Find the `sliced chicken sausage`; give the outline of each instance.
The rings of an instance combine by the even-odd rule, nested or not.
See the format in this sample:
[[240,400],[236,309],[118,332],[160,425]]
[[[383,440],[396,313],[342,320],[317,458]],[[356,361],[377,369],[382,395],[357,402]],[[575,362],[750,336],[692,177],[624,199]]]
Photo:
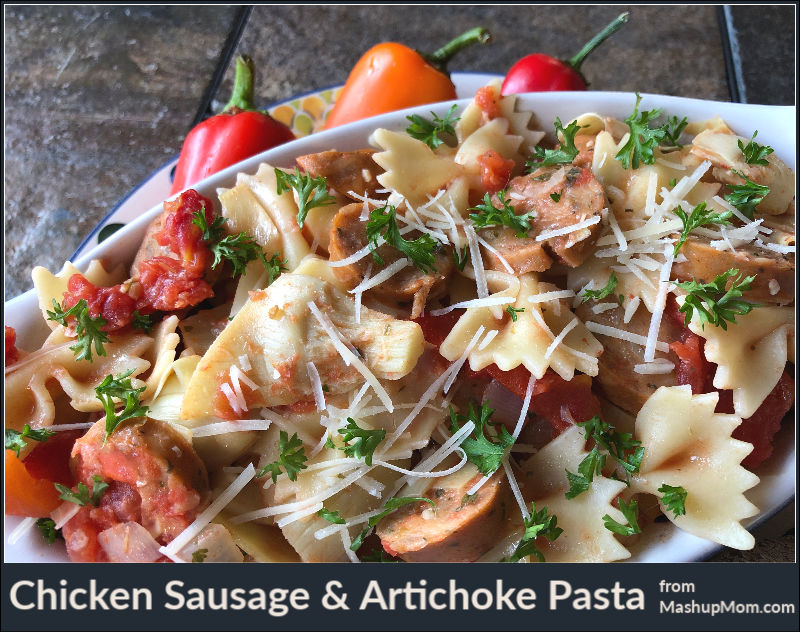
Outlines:
[[689,281],[693,279],[704,282],[710,282],[717,276],[731,269],[738,269],[740,275],[749,276],[756,275],[750,290],[745,292],[743,298],[750,301],[784,304],[794,302],[795,254],[782,254],[771,250],[750,245],[740,246],[736,252],[714,249],[708,240],[690,236],[679,251],[687,258],[673,264],[672,271],[673,278],[683,281]]
[[341,194],[356,200],[349,192],[372,198],[381,198],[376,189],[382,188],[377,180],[377,176],[383,173],[383,169],[371,158],[376,150],[368,149],[354,151],[342,152],[333,150],[297,157],[296,161],[300,168],[314,177],[324,176],[329,187]]
[[436,511],[427,503],[417,503],[405,506],[378,523],[376,531],[386,552],[409,562],[474,562],[494,545],[509,515],[513,501],[505,474],[501,467],[472,497],[466,493],[482,476],[474,467],[475,477],[467,478],[459,472],[439,480],[425,495],[436,503]]
[[[537,237],[546,231],[563,229],[599,216],[607,204],[602,186],[589,168],[570,165],[552,167],[543,167],[531,174],[514,178],[509,185],[508,198],[517,215],[531,213],[531,228],[527,236],[519,238],[512,228],[488,228],[481,231],[481,235],[504,258],[517,275],[533,271],[540,272],[549,269],[554,260],[573,268],[578,266],[590,255],[600,231],[600,222],[574,231],[537,241]],[[491,269],[500,270],[506,269],[497,256],[489,251],[488,257]]]
[[[382,283],[367,291],[379,299],[401,303],[413,300],[412,318],[417,317],[423,312],[427,299],[437,297],[445,292],[445,281],[454,267],[451,247],[440,246],[435,253],[434,273],[426,274],[413,265],[408,266]],[[358,202],[341,208],[335,217],[331,228],[329,252],[331,261],[337,261],[347,257],[367,246],[366,222],[361,220],[363,206]],[[377,253],[385,264],[380,265],[369,255],[352,264],[333,268],[335,273],[349,288],[353,288],[363,280],[367,273],[368,267],[372,264],[372,276],[404,256],[402,252],[387,243],[377,248]],[[408,240],[416,239],[419,235],[415,230],[403,236]]]

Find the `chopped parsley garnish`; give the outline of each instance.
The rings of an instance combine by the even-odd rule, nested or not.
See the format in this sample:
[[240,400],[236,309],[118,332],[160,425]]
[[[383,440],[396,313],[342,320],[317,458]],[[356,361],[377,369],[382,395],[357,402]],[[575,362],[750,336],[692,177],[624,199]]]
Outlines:
[[12,429],[5,429],[5,449],[14,451],[19,458],[20,450],[25,448],[27,444],[25,440],[27,438],[40,442],[44,442],[56,432],[45,429],[32,430],[29,424],[25,424],[22,432]]
[[600,475],[606,462],[606,455],[600,452],[596,444],[589,453],[581,462],[578,467],[578,474],[566,471],[570,488],[565,494],[566,499],[572,499],[589,489],[595,474]]
[[536,512],[535,502],[531,502],[531,516],[524,520],[525,531],[521,540],[514,552],[508,561],[514,563],[529,555],[535,556],[540,563],[546,562],[544,556],[536,545],[536,538],[545,537],[551,541],[556,540],[564,530],[557,526],[557,519],[555,515],[547,516],[547,506]]
[[676,186],[677,182],[677,178],[673,178],[669,181],[668,185],[670,188],[674,188]]
[[406,132],[415,139],[420,140],[428,145],[431,149],[435,149],[444,142],[438,135],[443,134],[455,135],[454,124],[458,121],[460,117],[454,116],[458,105],[454,104],[442,120],[434,112],[430,112],[433,116],[433,122],[418,115],[413,115],[405,117],[413,124],[406,128]]
[[208,553],[208,549],[203,548],[195,550],[192,554],[192,563],[204,563]]
[[54,483],[55,488],[60,492],[60,499],[83,506],[89,503],[96,507],[98,506],[103,494],[109,485],[103,481],[100,476],[94,474],[92,489],[90,494],[88,487],[80,481],[77,485],[77,491],[73,491],[68,487],[59,483]]
[[383,563],[403,563],[402,559],[391,557],[381,548],[365,555],[360,558],[362,562]]
[[744,291],[750,290],[756,275],[745,277],[740,276],[732,281],[731,287],[726,290],[727,281],[739,273],[739,269],[731,269],[719,275],[711,283],[703,283],[696,280],[685,282],[672,282],[688,293],[679,311],[685,314],[685,325],[689,324],[696,309],[703,329],[706,323],[710,323],[727,331],[727,321],[736,324],[735,315],[744,315],[761,305],[740,300]]
[[530,213],[517,215],[507,199],[505,198],[506,190],[502,190],[497,193],[498,200],[501,205],[500,209],[494,206],[488,193],[484,194],[483,203],[468,210],[476,213],[469,213],[476,229],[498,226],[506,226],[515,230],[518,238],[526,237],[530,228]]
[[[106,416],[105,434],[104,443],[115,429],[123,422],[129,419],[144,417],[150,408],[140,405],[140,394],[146,390],[145,386],[133,388],[130,378],[133,368],[125,373],[115,377],[107,375],[101,383],[95,388],[96,396],[102,403]],[[125,405],[123,410],[117,414],[115,410],[114,398],[124,401]]]
[[455,247],[452,254],[455,265],[462,272],[469,258],[469,247],[465,246],[460,254]]
[[621,524],[612,518],[606,513],[603,517],[604,525],[606,529],[620,535],[628,536],[641,533],[641,529],[638,524],[637,517],[637,512],[638,504],[636,500],[631,500],[629,504],[620,498],[618,502],[619,508],[628,523],[625,525]]
[[736,170],[732,170],[733,173],[745,180],[745,184],[739,185],[728,185],[729,191],[724,197],[724,199],[739,210],[743,215],[752,220],[754,219],[754,212],[756,208],[770,192],[770,188],[764,185],[760,185],[752,181],[743,173]]
[[560,200],[563,193],[563,191],[559,192],[550,194],[550,198],[555,202],[558,203]]
[[153,320],[151,315],[141,315],[137,309],[133,314],[132,328],[140,330],[148,334],[152,331],[154,325]]
[[283,467],[290,481],[296,481],[298,473],[302,470],[306,468],[305,462],[307,458],[304,451],[303,443],[295,432],[290,439],[286,431],[281,430],[279,436],[279,447],[280,455],[278,460],[264,466],[257,472],[256,477],[262,477],[269,473],[275,483]]
[[326,509],[324,507],[318,511],[317,515],[323,518],[329,522],[336,524],[346,524],[345,519],[341,517],[338,511],[333,511]]
[[434,251],[436,244],[435,240],[427,233],[423,234],[415,240],[406,240],[400,233],[396,216],[396,210],[394,206],[389,205],[372,210],[366,226],[366,234],[372,255],[376,262],[383,265],[385,261],[377,254],[378,240],[381,235],[387,243],[405,254],[421,271],[426,273],[435,271],[434,264],[435,260]]
[[56,539],[64,539],[60,530],[55,528],[55,521],[51,518],[41,518],[36,521],[36,525],[44,539],[50,544],[54,543]]
[[214,269],[225,260],[230,262],[233,268],[233,276],[238,276],[244,273],[248,263],[257,259],[261,260],[269,275],[269,285],[284,270],[283,265],[285,261],[280,261],[280,253],[274,254],[271,260],[267,260],[262,248],[249,233],[243,231],[235,235],[226,235],[223,227],[228,219],[219,216],[213,220],[212,224],[208,225],[205,213],[204,207],[194,214],[192,222],[203,231],[202,237],[214,257],[211,267]]
[[672,116],[667,121],[665,128],[666,136],[665,140],[667,145],[681,148],[682,146],[679,141],[683,131],[688,124],[687,118],[683,117],[679,122],[677,116]]
[[679,205],[674,213],[681,219],[683,226],[679,240],[675,243],[673,256],[677,256],[678,252],[688,237],[690,232],[698,227],[711,224],[730,225],[729,219],[732,215],[732,211],[725,211],[721,213],[716,213],[706,209],[706,201],[696,205],[689,215]]
[[676,517],[686,513],[685,507],[685,503],[688,493],[682,486],[671,486],[665,483],[657,491],[663,494],[661,501],[668,510],[673,512]]
[[518,317],[517,314],[525,312],[525,308],[516,308],[510,305],[505,308],[505,310],[511,318],[512,322],[517,322]]
[[526,163],[526,168],[532,171],[542,166],[549,166],[563,164],[570,164],[578,156],[579,151],[575,144],[574,140],[577,133],[581,128],[575,121],[571,122],[565,130],[562,125],[560,118],[556,118],[554,125],[557,138],[560,131],[562,139],[557,149],[546,149],[540,146],[535,147],[534,154]]
[[585,438],[594,440],[595,445],[579,465],[577,474],[567,471],[567,478],[570,484],[570,489],[566,492],[565,497],[571,499],[588,490],[595,475],[600,475],[608,456],[620,465],[626,473],[626,479],[639,470],[644,453],[644,449],[639,441],[634,439],[632,434],[617,432],[614,427],[596,415],[587,421],[578,423],[585,431]]
[[344,451],[346,455],[356,458],[364,458],[366,465],[372,465],[372,460],[375,450],[385,437],[386,433],[385,429],[380,429],[370,430],[359,427],[355,420],[349,417],[347,419],[347,426],[338,430],[339,434],[343,435],[343,440],[346,444],[338,448]]
[[364,540],[372,529],[384,518],[402,506],[419,502],[426,502],[436,508],[435,502],[426,497],[393,497],[386,502],[381,512],[373,516],[368,519],[367,525],[352,542],[350,549],[356,551],[360,548]]
[[769,161],[765,157],[772,154],[774,150],[771,146],[758,144],[754,140],[758,132],[756,129],[749,142],[745,145],[741,140],[737,141],[738,146],[745,158],[745,162],[748,164],[768,165]]
[[[498,469],[506,452],[514,443],[514,439],[503,424],[495,424],[489,421],[494,411],[487,404],[483,404],[476,410],[472,402],[470,402],[467,416],[457,414],[450,406],[450,431],[455,434],[465,422],[472,421],[475,425],[473,432],[459,445],[464,451],[469,461],[476,465],[480,472],[486,476],[490,475]],[[488,436],[486,435],[487,426],[492,426],[495,431]]]
[[607,297],[614,292],[618,284],[618,280],[614,271],[612,271],[607,283],[603,288],[596,290],[587,289],[583,290],[582,299],[582,303],[584,303],[591,299],[594,300],[599,300]]
[[625,169],[638,169],[641,163],[648,164],[655,164],[654,149],[668,137],[667,125],[653,129],[649,124],[661,115],[661,108],[648,111],[644,109],[640,114],[638,108],[642,97],[636,92],[636,103],[632,114],[624,120],[630,127],[630,135],[626,143],[615,156]]
[[286,191],[293,189],[297,194],[298,207],[297,220],[298,226],[302,228],[307,215],[312,208],[325,206],[335,203],[335,198],[329,194],[325,177],[320,176],[315,178],[308,174],[302,174],[297,167],[294,173],[287,173],[275,167],[275,174],[277,181],[277,191],[279,195]]
[[83,360],[92,361],[92,346],[97,355],[102,356],[106,355],[103,344],[109,342],[108,336],[101,328],[108,323],[102,316],[92,317],[89,312],[88,302],[84,299],[79,300],[75,305],[66,310],[53,299],[52,300],[54,311],[46,310],[48,320],[55,321],[65,327],[71,326],[66,319],[75,318],[75,329],[77,336],[77,343],[69,347],[75,354],[76,360]]

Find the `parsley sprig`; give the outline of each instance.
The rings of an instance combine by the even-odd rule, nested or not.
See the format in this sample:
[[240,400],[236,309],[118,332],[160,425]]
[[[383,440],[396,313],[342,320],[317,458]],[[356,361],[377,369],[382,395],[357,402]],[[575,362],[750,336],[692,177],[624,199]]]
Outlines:
[[384,440],[386,433],[385,429],[378,429],[370,430],[359,427],[355,420],[348,416],[346,427],[338,429],[338,434],[341,434],[345,445],[338,447],[348,456],[355,458],[364,458],[366,465],[371,466],[374,452],[378,445]]
[[[102,403],[106,416],[104,444],[108,438],[121,423],[129,419],[144,417],[147,413],[150,407],[140,405],[140,394],[146,390],[145,386],[138,388],[133,387],[130,377],[134,373],[132,369],[118,376],[107,375],[101,383],[95,388],[96,396]],[[124,407],[122,411],[116,412],[114,398],[124,401]]]
[[673,512],[676,517],[686,513],[685,507],[685,503],[688,493],[682,486],[671,486],[665,483],[657,490],[663,494],[661,501],[668,510]]
[[[679,311],[685,314],[685,325],[689,324],[695,311],[697,312],[703,329],[706,323],[710,323],[727,331],[727,321],[736,324],[735,316],[748,314],[754,308],[761,305],[739,299],[745,291],[750,290],[756,275],[735,278],[739,273],[739,269],[731,269],[719,275],[711,283],[703,283],[696,280],[685,282],[672,282],[688,293]],[[733,279],[730,288],[726,290],[726,286],[729,279]]]
[[22,432],[12,429],[5,429],[5,449],[14,451],[19,458],[20,450],[25,448],[27,444],[25,440],[27,438],[40,442],[45,442],[56,433],[45,428],[33,430],[29,424],[25,424]]
[[503,310],[508,313],[511,318],[512,322],[517,322],[518,316],[517,314],[525,312],[525,308],[516,308],[510,305]]
[[262,467],[256,474],[257,477],[262,477],[269,473],[271,475],[273,482],[277,482],[277,478],[283,467],[290,481],[296,481],[298,473],[308,466],[304,464],[307,460],[302,441],[295,432],[290,439],[286,431],[281,430],[279,436],[279,448],[280,454],[279,459]]
[[[571,122],[565,130],[559,118],[556,118],[554,125],[557,137],[561,141],[558,149],[546,149],[540,146],[535,147],[533,156],[526,163],[526,168],[531,172],[542,166],[549,166],[563,164],[570,164],[578,156],[579,151],[575,144],[575,137],[577,133],[581,128],[575,121]],[[560,132],[561,136],[557,136]]]
[[650,110],[644,110],[640,113],[638,109],[642,98],[640,94],[636,92],[636,101],[633,112],[625,121],[630,127],[630,135],[626,143],[615,156],[625,169],[638,169],[641,163],[648,164],[655,164],[654,149],[668,137],[668,124],[655,128],[650,128],[650,123],[659,117],[662,112],[661,108]]
[[774,152],[773,147],[766,145],[766,146],[758,144],[754,140],[758,133],[757,129],[753,134],[750,140],[746,145],[740,140],[737,141],[738,146],[745,158],[745,162],[748,164],[768,165],[769,163],[766,157]]
[[624,525],[614,520],[609,514],[604,514],[603,519],[605,528],[614,533],[626,536],[641,533],[641,529],[638,524],[637,517],[638,501],[632,500],[627,504],[621,497],[618,502],[619,508],[628,523]]
[[770,188],[765,185],[760,185],[752,181],[743,173],[736,170],[732,170],[732,172],[746,181],[741,185],[728,185],[729,192],[724,197],[725,200],[734,206],[744,215],[753,221],[755,209],[770,192]]
[[344,524],[346,523],[345,519],[341,517],[338,511],[329,510],[324,507],[318,511],[317,515],[334,524]]
[[547,506],[536,512],[535,502],[531,502],[531,516],[524,520],[525,531],[520,542],[508,561],[514,563],[529,555],[535,556],[540,563],[545,563],[545,557],[536,545],[536,538],[545,537],[551,541],[556,540],[564,530],[557,526],[557,517],[553,515],[547,516],[548,511]]
[[243,231],[235,235],[226,235],[224,227],[228,219],[222,217],[216,217],[209,226],[203,207],[194,214],[192,222],[203,231],[202,238],[207,244],[214,257],[211,267],[214,269],[225,260],[230,262],[233,267],[233,276],[238,276],[244,273],[248,263],[257,259],[261,260],[269,275],[269,285],[286,269],[282,266],[287,262],[280,260],[280,253],[274,254],[271,260],[267,260],[262,248],[247,232]]
[[96,507],[98,506],[103,494],[109,485],[103,481],[100,476],[94,474],[91,493],[85,484],[80,481],[77,485],[77,491],[74,491],[65,485],[58,483],[54,483],[55,488],[60,492],[59,499],[83,506],[89,503]]
[[461,118],[454,115],[458,105],[454,104],[449,110],[444,119],[440,118],[432,111],[433,119],[432,121],[418,115],[411,115],[406,117],[412,124],[406,128],[406,133],[416,139],[426,143],[431,149],[435,149],[445,142],[438,136],[441,134],[455,135],[454,124]]
[[706,202],[700,202],[688,215],[679,205],[674,213],[680,218],[683,225],[679,240],[675,243],[673,256],[677,256],[680,249],[688,237],[690,232],[696,228],[710,224],[731,225],[729,219],[732,215],[732,211],[725,211],[721,213],[716,213],[706,208]]
[[582,303],[584,303],[591,299],[594,300],[599,300],[605,298],[613,293],[617,287],[618,281],[615,271],[612,271],[608,281],[604,287],[597,290],[585,289],[582,294]]
[[297,167],[294,173],[285,172],[275,167],[275,174],[277,181],[277,191],[279,195],[286,191],[294,190],[297,194],[298,207],[297,220],[298,226],[302,228],[307,215],[312,208],[325,206],[335,203],[335,198],[328,193],[326,177],[320,176],[315,178],[308,174],[302,174]]
[[626,479],[639,470],[644,453],[644,449],[639,441],[634,439],[632,434],[619,432],[613,427],[596,415],[587,421],[577,423],[584,429],[586,440],[592,439],[595,444],[592,449],[579,465],[577,474],[566,471],[570,488],[565,494],[566,499],[572,499],[589,489],[595,475],[599,475],[604,467],[608,456],[622,467],[626,474]]
[[204,548],[196,549],[192,554],[192,558],[191,563],[204,563],[208,553],[208,549]]
[[36,525],[44,539],[50,544],[54,543],[56,539],[63,539],[63,537],[60,529],[55,528],[56,522],[51,518],[41,518],[36,521]]
[[[453,434],[458,431],[466,421],[472,421],[475,425],[474,431],[459,445],[464,451],[469,461],[476,465],[480,472],[486,476],[490,475],[498,469],[506,452],[514,443],[514,438],[502,424],[494,424],[489,420],[494,411],[487,404],[483,404],[476,410],[472,402],[470,402],[467,415],[456,414],[451,406],[449,410],[450,418],[450,430]],[[494,432],[487,436],[488,425],[494,428]]]
[[515,230],[518,238],[526,237],[530,228],[531,213],[517,215],[510,203],[505,197],[506,190],[501,190],[497,194],[500,207],[495,207],[491,200],[489,193],[484,194],[483,203],[468,210],[477,212],[470,213],[470,218],[473,222],[476,229],[498,226],[506,226]]
[[435,271],[434,265],[435,259],[434,250],[436,246],[436,242],[427,232],[414,240],[405,240],[401,234],[397,222],[395,206],[388,205],[373,210],[366,225],[366,234],[372,255],[376,262],[383,265],[385,261],[377,254],[378,239],[382,236],[386,243],[403,252],[421,271],[426,273]]
[[402,506],[419,502],[426,502],[436,508],[435,502],[427,497],[392,497],[384,505],[381,511],[368,519],[367,525],[352,542],[350,549],[356,551],[360,548],[370,531],[384,518]]
[[106,356],[103,344],[109,342],[107,334],[101,328],[108,323],[102,316],[92,317],[89,312],[88,302],[84,299],[79,300],[74,306],[65,310],[63,306],[58,304],[56,300],[52,298],[53,311],[47,310],[47,320],[55,321],[65,327],[69,327],[72,323],[68,322],[68,319],[74,318],[75,331],[77,336],[76,344],[69,347],[75,354],[76,360],[83,360],[92,361],[92,347],[98,356]]
[[677,116],[672,116],[667,121],[665,128],[665,135],[666,145],[668,145],[681,148],[682,146],[679,141],[683,131],[688,124],[687,117],[684,116],[681,120],[678,120]]
[[141,315],[137,309],[133,314],[132,328],[140,330],[147,334],[149,334],[152,330],[154,325],[152,315]]

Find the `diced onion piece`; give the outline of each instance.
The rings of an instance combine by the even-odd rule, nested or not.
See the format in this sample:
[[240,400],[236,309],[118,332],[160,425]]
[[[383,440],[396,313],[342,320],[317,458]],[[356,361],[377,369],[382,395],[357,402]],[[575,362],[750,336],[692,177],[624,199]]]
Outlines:
[[113,526],[99,533],[97,537],[100,545],[111,563],[152,563],[161,557],[159,542],[155,540],[147,529],[137,522],[125,522]]

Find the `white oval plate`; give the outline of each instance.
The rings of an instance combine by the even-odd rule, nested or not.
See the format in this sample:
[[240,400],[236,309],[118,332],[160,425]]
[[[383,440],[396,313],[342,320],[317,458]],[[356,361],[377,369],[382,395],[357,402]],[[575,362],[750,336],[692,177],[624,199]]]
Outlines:
[[[707,101],[643,93],[642,109],[663,108],[665,114],[684,116],[696,121],[719,115],[740,135],[749,137],[758,129],[759,139],[770,144],[787,165],[795,169],[796,125],[796,108],[792,106],[765,106]],[[217,187],[233,187],[238,172],[254,173],[262,161],[278,166],[292,167],[297,156],[335,148],[341,151],[355,150],[368,146],[368,136],[379,126],[402,132],[407,125],[406,116],[415,113],[426,115],[432,110],[443,117],[453,102],[445,102],[387,114],[315,134],[275,148],[233,166],[200,182],[193,188],[215,200]],[[564,122],[588,110],[623,119],[631,113],[636,96],[629,93],[603,92],[555,92],[520,95],[519,108],[534,110],[541,129],[550,130],[557,115]],[[775,451],[769,461],[756,471],[762,481],[746,495],[762,511],[745,523],[750,529],[767,519],[791,501],[795,493],[795,451],[794,424],[785,423],[775,443]],[[690,562],[704,559],[719,549],[719,545],[681,531],[669,523],[653,524],[631,550],[631,562]],[[155,206],[143,214],[139,208],[134,220],[98,246],[85,253],[73,263],[83,271],[92,259],[101,258],[111,263],[128,262],[134,257],[150,221],[162,211],[161,197]],[[41,316],[35,292],[31,290],[6,303],[6,324],[16,329],[20,346],[24,348],[38,348],[49,331]],[[35,528],[25,533],[15,545],[4,546],[6,562],[67,562],[63,544],[46,545]],[[14,517],[6,517],[5,538],[21,519]],[[455,101],[463,109],[469,99]]]

